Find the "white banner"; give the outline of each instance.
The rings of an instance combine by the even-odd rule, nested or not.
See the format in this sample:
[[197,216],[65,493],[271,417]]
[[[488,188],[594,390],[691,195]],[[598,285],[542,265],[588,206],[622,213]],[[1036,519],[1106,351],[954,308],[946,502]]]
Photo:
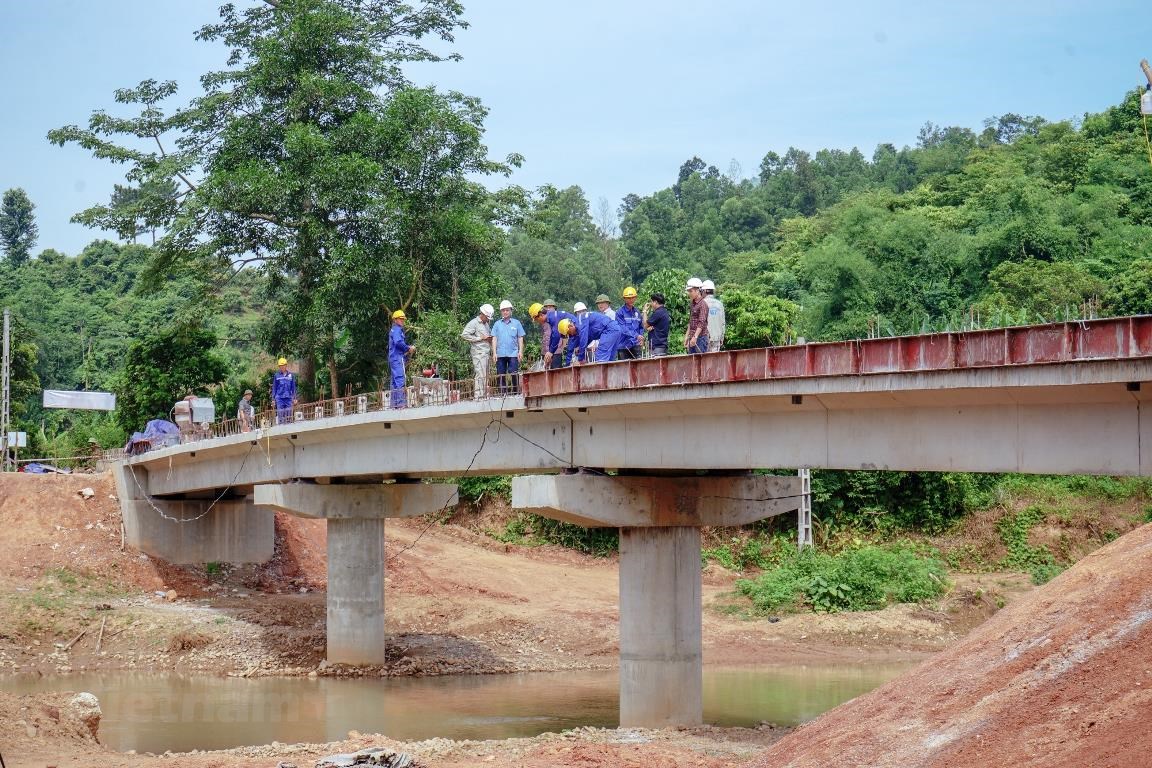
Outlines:
[[22,448],[27,447],[27,432],[8,432],[8,436],[7,443],[8,447]]
[[116,397],[114,393],[102,392],[76,391],[43,390],[43,407],[48,408],[95,410],[109,411],[116,410]]

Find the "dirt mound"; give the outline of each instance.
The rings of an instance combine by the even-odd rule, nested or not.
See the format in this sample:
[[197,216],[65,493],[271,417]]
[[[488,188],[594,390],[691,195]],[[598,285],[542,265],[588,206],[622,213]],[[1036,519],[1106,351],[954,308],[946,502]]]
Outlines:
[[33,696],[14,696],[0,691],[0,754],[7,754],[9,759],[37,749],[48,743],[73,751],[102,752],[103,748],[97,742],[99,712],[95,697],[89,694],[62,693]]
[[780,741],[752,764],[758,768],[837,766],[984,768],[991,765],[1019,765],[1031,768],[1116,768],[1149,765],[1146,720],[1152,704],[1152,594],[1146,587],[1152,576],[1152,526],[1144,526],[1089,556],[1056,579],[997,614],[958,643],[911,672],[822,716]]

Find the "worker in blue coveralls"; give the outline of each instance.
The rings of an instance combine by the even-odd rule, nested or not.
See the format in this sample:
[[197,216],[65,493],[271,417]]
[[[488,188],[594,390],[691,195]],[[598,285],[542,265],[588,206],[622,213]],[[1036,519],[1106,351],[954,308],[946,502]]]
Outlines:
[[395,310],[391,316],[393,323],[389,333],[388,360],[391,373],[391,407],[396,408],[403,408],[407,406],[405,363],[407,357],[412,355],[416,348],[407,343],[403,327],[406,320],[406,314],[401,310]]
[[563,367],[565,350],[567,345],[567,338],[558,331],[559,322],[566,319],[576,324],[576,317],[570,313],[554,309],[546,310],[547,304],[532,304],[529,309],[529,313],[533,320],[540,324],[542,332],[542,349],[545,368],[550,369]]
[[575,302],[573,309],[573,313],[576,318],[576,322],[578,331],[576,337],[569,337],[567,342],[564,363],[566,367],[571,365],[577,354],[579,354],[579,330],[587,321],[589,311],[586,305],[582,302]]
[[288,370],[288,360],[281,356],[277,361],[278,369],[273,375],[271,396],[276,410],[276,424],[283,424],[291,421],[291,409],[296,400],[297,392],[297,384],[295,374]]
[[622,335],[617,357],[621,360],[641,358],[644,340],[641,312],[635,305],[638,293],[634,287],[625,287],[622,293],[624,304],[615,311],[615,319],[621,331]]
[[621,336],[620,326],[615,321],[600,313],[590,313],[583,325],[579,326],[574,322],[567,319],[561,320],[558,326],[559,332],[566,337],[578,336],[578,350],[576,364],[591,362],[587,357],[588,345],[593,341],[597,342],[595,354],[595,362],[609,362],[615,360]]

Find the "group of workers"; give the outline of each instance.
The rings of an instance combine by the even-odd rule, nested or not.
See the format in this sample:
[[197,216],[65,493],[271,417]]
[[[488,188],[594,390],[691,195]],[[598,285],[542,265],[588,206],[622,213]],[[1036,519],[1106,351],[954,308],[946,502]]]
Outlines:
[[[559,310],[554,300],[531,304],[528,315],[540,326],[543,363],[549,369],[594,362],[635,359],[648,355],[654,357],[668,355],[671,320],[664,295],[655,291],[639,309],[636,305],[639,293],[629,285],[622,292],[623,305],[613,309],[609,296],[602,294],[596,297],[597,311],[593,312],[582,302],[575,302],[572,312]],[[470,344],[475,398],[486,397],[492,358],[496,359],[495,375],[502,394],[519,393],[518,375],[524,352],[525,329],[512,314],[514,306],[506,299],[500,303],[500,320],[494,320],[494,308],[485,303],[463,329],[461,337]],[[693,277],[686,282],[685,290],[691,300],[689,322],[683,340],[683,349],[690,354],[719,351],[722,347],[726,323],[724,306],[716,296],[714,282]],[[393,392],[398,384],[393,367]],[[398,385],[403,386],[402,374]]]
[[[575,302],[572,312],[559,310],[554,300],[531,304],[527,314],[540,326],[543,366],[550,369],[595,362],[606,362],[668,355],[671,320],[664,295],[656,291],[637,309],[638,292],[631,286],[622,289],[622,304],[614,309],[608,296],[600,293],[595,300],[597,311],[593,312],[582,302]],[[486,397],[494,358],[496,378],[501,395],[520,393],[519,373],[524,356],[526,330],[513,314],[513,302],[504,299],[499,306],[499,319],[492,304],[483,304],[459,335],[469,343],[474,374],[474,397]],[[682,341],[684,352],[691,354],[720,351],[726,330],[725,309],[711,280],[689,278],[684,289],[690,300],[689,322]],[[392,409],[407,406],[406,362],[417,348],[407,342],[404,328],[407,318],[403,309],[392,312],[388,346]],[[292,408],[297,400],[297,378],[288,368],[286,357],[279,357],[270,392],[278,424],[290,422]],[[237,410],[237,418],[244,432],[255,426],[251,390],[246,390]]]

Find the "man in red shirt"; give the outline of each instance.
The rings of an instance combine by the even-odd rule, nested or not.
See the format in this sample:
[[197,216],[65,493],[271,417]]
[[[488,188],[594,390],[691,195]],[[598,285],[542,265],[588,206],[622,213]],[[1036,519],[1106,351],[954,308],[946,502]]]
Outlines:
[[690,318],[684,339],[684,345],[688,353],[692,354],[708,352],[708,306],[704,299],[702,288],[702,282],[699,278],[693,277],[687,281],[686,290],[691,300]]

